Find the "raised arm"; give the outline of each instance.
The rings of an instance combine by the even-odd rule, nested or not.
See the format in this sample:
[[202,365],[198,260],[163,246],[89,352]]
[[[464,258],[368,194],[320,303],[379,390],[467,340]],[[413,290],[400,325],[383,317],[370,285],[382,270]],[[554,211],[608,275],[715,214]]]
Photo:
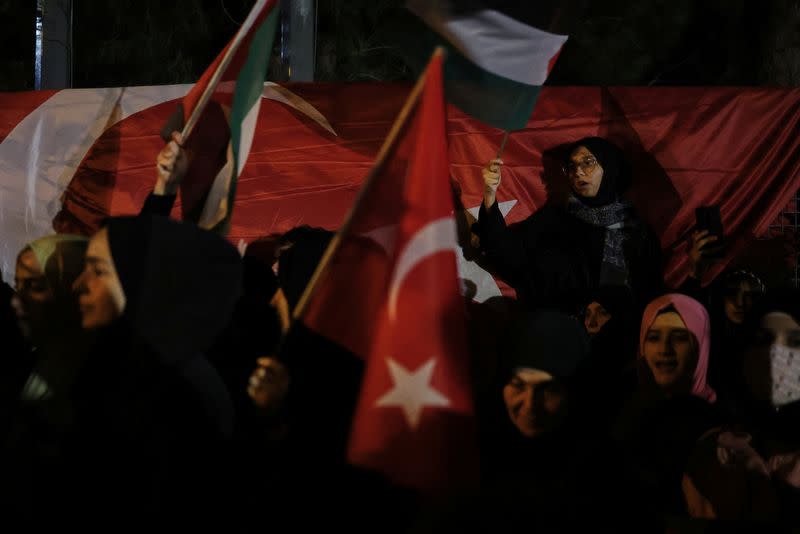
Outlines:
[[169,216],[175,201],[178,188],[188,168],[188,159],[182,147],[182,138],[180,132],[174,131],[170,140],[159,153],[156,160],[157,178],[153,191],[149,194],[140,212],[142,214],[153,214]]

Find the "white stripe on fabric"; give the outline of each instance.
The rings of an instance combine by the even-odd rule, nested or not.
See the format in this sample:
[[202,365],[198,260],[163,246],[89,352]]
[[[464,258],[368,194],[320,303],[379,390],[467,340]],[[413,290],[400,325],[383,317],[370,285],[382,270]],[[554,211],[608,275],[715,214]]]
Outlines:
[[441,11],[440,2],[430,2],[423,0],[409,0],[407,7],[447,40],[466,57],[482,68],[497,75],[522,83],[532,85],[542,85],[547,79],[549,62],[556,55],[567,40],[567,36],[554,34],[532,27],[495,10],[485,9],[464,16],[452,17]]
[[291,107],[307,116],[318,124],[324,129],[334,135],[338,135],[334,130],[328,120],[311,104],[286,88],[273,82],[265,82],[265,87],[261,97],[280,102]]
[[173,85],[167,86],[64,90],[55,94],[19,122],[0,144],[0,241],[0,266],[6,280],[13,279],[13,270],[17,253],[26,243],[53,232],[52,220],[61,208],[60,198],[86,154],[105,130],[122,120],[144,109],[184,96],[192,85]]
[[226,154],[226,162],[217,174],[210,189],[200,217],[197,223],[198,226],[205,229],[212,229],[220,223],[227,215],[230,208],[228,202],[228,198],[234,170],[234,159],[233,154],[232,145],[229,141]]
[[[238,152],[237,167],[237,176],[241,175],[243,169],[247,161],[253,142],[261,102],[261,98],[257,98],[247,113],[240,126],[240,144]],[[231,125],[232,129],[238,125]]]

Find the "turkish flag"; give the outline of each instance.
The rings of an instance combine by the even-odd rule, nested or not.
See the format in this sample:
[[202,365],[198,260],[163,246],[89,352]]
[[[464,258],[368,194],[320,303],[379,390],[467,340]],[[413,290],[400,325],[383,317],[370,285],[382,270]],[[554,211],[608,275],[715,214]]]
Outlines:
[[425,73],[421,93],[412,92],[412,107],[396,138],[391,137],[372,169],[377,173],[353,210],[349,224],[301,319],[307,326],[342,345],[366,360],[366,369],[350,435],[347,457],[351,463],[380,471],[398,484],[432,492],[465,487],[477,480],[477,453],[469,376],[464,303],[459,291],[456,263],[457,238],[447,152],[441,56],[435,54]]

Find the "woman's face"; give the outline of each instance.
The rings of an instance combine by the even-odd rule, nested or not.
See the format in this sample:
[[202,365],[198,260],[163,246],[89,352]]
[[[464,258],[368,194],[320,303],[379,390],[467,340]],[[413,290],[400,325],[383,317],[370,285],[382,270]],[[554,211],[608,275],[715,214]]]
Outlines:
[[518,429],[522,435],[531,438],[550,432],[559,427],[566,414],[567,394],[563,387],[549,374],[539,370],[524,368],[517,370],[503,389],[503,395],[508,414],[512,422]]
[[745,280],[740,283],[732,287],[726,288],[724,299],[724,311],[727,318],[730,322],[736,325],[740,325],[744,322],[745,314],[751,309],[756,297],[759,293],[758,288],[748,281]]
[[603,169],[593,154],[586,147],[580,146],[570,154],[570,160],[566,166],[565,171],[569,179],[573,192],[577,195],[586,198],[591,198],[596,197],[599,191],[603,176]]
[[74,287],[79,294],[79,300],[82,317],[82,328],[87,329],[94,329],[109,325],[122,314],[126,301],[125,295],[117,274],[110,252],[107,229],[103,228],[90,239],[86,255],[86,263],[83,271],[76,281]]
[[[777,349],[784,351],[800,352],[800,326],[791,315],[781,312],[773,312],[764,316],[754,339],[745,352],[743,363],[743,375],[748,388],[755,398],[762,401],[770,401],[772,393],[772,362],[773,352]],[[791,379],[798,379],[795,375]]]
[[16,293],[12,299],[12,305],[16,314],[18,323],[23,334],[29,339],[37,338],[47,326],[48,310],[54,298],[54,293],[39,265],[37,258],[32,250],[27,249],[19,255],[16,266],[15,279]]
[[658,315],[646,333],[642,349],[644,357],[657,385],[661,388],[670,392],[690,389],[697,360],[697,344],[692,333],[688,329],[679,314],[675,312],[667,312]]
[[598,302],[591,302],[586,308],[584,316],[584,325],[588,334],[592,336],[597,334],[611,318],[611,314]]

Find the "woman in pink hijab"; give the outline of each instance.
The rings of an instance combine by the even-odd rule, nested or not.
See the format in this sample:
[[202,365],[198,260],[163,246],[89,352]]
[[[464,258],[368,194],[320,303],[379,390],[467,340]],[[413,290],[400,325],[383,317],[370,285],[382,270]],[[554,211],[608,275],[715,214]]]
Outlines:
[[687,296],[680,294],[667,294],[652,301],[644,311],[640,333],[639,356],[646,365],[642,366],[642,378],[651,383],[668,396],[691,394],[713,404],[716,400],[716,392],[707,384],[707,372],[709,364],[710,340],[710,323],[708,313],[702,304]]

